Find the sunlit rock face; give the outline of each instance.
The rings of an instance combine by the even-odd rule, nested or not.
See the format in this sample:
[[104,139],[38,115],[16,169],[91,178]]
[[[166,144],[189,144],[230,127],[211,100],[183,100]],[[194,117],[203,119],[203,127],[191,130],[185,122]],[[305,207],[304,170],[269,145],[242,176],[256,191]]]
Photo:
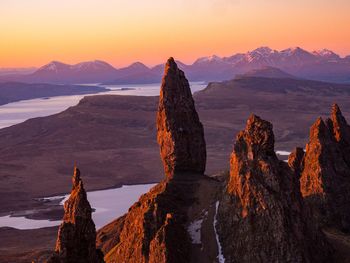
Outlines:
[[350,128],[338,107],[335,103],[332,107],[331,118],[324,121],[319,117],[310,129],[310,137],[309,142],[306,146],[306,150],[304,159],[302,163],[300,184],[302,194],[313,210],[315,216],[319,223],[326,226],[334,226],[345,232],[350,230],[350,155]]
[[[252,114],[247,122],[246,128],[237,135],[230,161],[230,175],[225,193],[219,207],[219,233],[226,262],[328,262],[331,251],[321,232],[308,220],[300,191],[299,178],[295,171],[285,162],[278,160],[274,150],[274,135],[272,129],[272,124]],[[298,150],[298,160],[301,154]]]
[[59,228],[55,251],[54,255],[47,261],[51,263],[100,263],[104,262],[102,252],[96,249],[96,234],[95,225],[92,219],[92,210],[87,198],[83,183],[80,177],[80,173],[79,169],[75,167],[72,181],[73,187],[69,198],[64,205],[64,214],[63,221]]
[[185,76],[184,72],[179,69],[173,58],[170,58],[166,64],[161,86],[157,118],[157,139],[160,146],[160,151],[166,175],[172,177],[175,173],[184,171],[189,172],[202,173],[205,171],[206,157],[206,147],[203,128],[196,111],[190,88],[189,83]]

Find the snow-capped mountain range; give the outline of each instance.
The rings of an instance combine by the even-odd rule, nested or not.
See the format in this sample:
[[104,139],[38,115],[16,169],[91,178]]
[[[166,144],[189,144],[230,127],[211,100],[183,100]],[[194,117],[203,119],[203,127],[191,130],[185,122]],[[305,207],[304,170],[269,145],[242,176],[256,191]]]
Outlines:
[[[222,57],[215,55],[199,58],[192,65],[187,65],[179,61],[177,61],[180,68],[186,71],[188,78],[193,81],[218,81],[231,79],[239,75],[262,68],[270,67],[277,68],[289,74],[297,77],[318,80],[340,82],[350,82],[350,56],[342,58],[337,54],[330,50],[326,49],[310,52],[298,47],[289,48],[280,51],[272,49],[268,47],[259,47],[257,49],[243,53],[239,53],[226,57]],[[53,61],[48,64],[43,66],[31,74],[23,75],[2,76],[0,80],[12,80],[28,82],[67,83],[97,83],[120,84],[151,83],[155,83],[160,81],[164,66],[163,64],[158,65],[150,68],[140,62],[136,62],[127,67],[117,69],[104,61],[96,60],[95,61],[83,62],[73,65],[66,64],[57,61]]]

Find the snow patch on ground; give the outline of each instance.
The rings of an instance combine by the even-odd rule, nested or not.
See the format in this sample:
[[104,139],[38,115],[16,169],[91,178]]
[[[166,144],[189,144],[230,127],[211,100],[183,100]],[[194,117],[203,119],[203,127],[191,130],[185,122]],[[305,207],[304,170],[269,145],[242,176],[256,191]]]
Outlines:
[[213,225],[216,238],[216,240],[218,248],[218,256],[217,256],[219,263],[225,263],[225,259],[223,254],[221,244],[220,242],[218,233],[216,228],[217,222],[217,216],[219,204],[221,202],[217,201],[216,204],[215,216],[214,217]]
[[192,244],[201,244],[201,229],[203,221],[203,217],[202,219],[196,220],[191,223],[188,227],[187,230],[192,240]]
[[290,155],[291,153],[292,152],[284,151],[276,151],[276,154],[281,155]]
[[206,211],[203,209],[201,213],[202,213],[202,215],[199,219],[195,220],[192,222],[190,224],[187,228],[187,230],[191,238],[192,242],[192,244],[201,244],[201,232],[202,224],[204,220],[207,216],[208,215],[208,211]]
[[65,195],[61,195],[63,196],[54,196],[50,197],[38,198],[39,201],[48,201],[50,202],[60,200],[65,198]]

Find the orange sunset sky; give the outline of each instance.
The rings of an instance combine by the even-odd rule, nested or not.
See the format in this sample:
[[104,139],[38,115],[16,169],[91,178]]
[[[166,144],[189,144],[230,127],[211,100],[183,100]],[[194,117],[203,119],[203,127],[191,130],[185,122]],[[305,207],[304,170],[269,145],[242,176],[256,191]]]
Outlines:
[[40,66],[52,60],[57,60],[68,63],[99,59],[104,60],[117,67],[125,66],[135,61],[141,61],[148,65],[153,65],[162,62],[171,55],[186,63],[191,63],[198,57],[215,54],[222,56],[248,51],[260,46],[268,46],[278,50],[294,46],[299,46],[310,51],[323,48],[331,49],[343,56],[350,54],[350,0],[191,0],[0,0],[0,67],[17,67]]

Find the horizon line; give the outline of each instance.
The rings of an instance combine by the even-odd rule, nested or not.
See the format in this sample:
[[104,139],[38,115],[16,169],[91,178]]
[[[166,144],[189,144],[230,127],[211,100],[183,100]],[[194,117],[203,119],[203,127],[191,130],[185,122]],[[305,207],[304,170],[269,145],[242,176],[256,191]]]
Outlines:
[[[149,68],[161,65],[166,63],[164,62],[160,62],[151,64],[142,62],[142,61],[136,59],[134,62],[129,62],[129,63],[117,66],[116,64],[108,62],[108,59],[102,59],[94,58],[96,59],[84,60],[80,60],[74,63],[67,63],[62,60],[53,59],[46,63],[39,66],[32,66],[4,67],[0,67],[0,70],[31,69],[38,69],[42,67],[51,63],[56,62],[72,66],[82,63],[92,62],[99,61],[104,62],[110,65],[116,69],[120,69],[128,67],[136,63],[140,63],[144,65]],[[281,49],[277,49],[271,48],[268,46],[262,45],[254,49],[243,52],[239,52],[231,53],[231,55],[220,55],[214,54],[205,56],[201,56],[191,61],[193,62],[184,62],[183,63],[184,59],[175,59],[175,61],[180,62],[188,66],[189,66],[196,62],[198,59],[211,57],[216,56],[220,58],[225,58],[239,54],[245,54],[249,52],[252,52],[258,49],[263,48],[268,48],[274,51],[281,52],[285,50],[291,49],[295,49],[299,48],[312,54],[314,52],[325,50],[328,50],[334,53],[343,59],[350,55],[350,54],[345,54],[341,55],[337,52],[331,49],[325,48],[318,49],[314,49],[311,51],[303,48],[299,46],[292,46],[287,48]],[[171,57],[173,56],[168,56]]]

